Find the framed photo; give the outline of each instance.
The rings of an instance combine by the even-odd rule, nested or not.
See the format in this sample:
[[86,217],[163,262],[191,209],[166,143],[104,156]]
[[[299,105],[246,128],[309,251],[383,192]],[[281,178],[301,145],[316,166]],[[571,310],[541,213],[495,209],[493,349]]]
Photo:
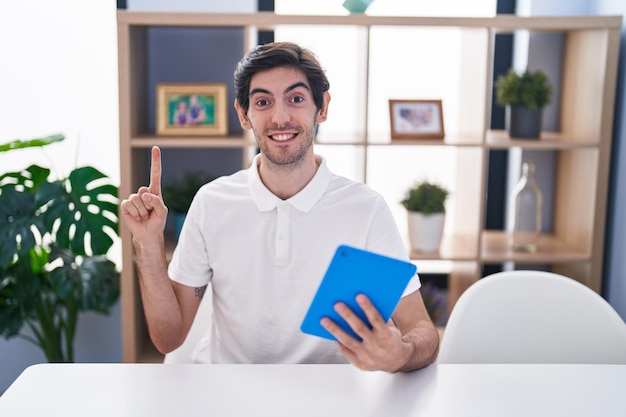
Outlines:
[[442,139],[444,136],[444,126],[441,100],[393,100],[389,100],[391,128],[391,139]]
[[186,136],[190,135],[199,136],[224,136],[228,134],[227,89],[226,84],[216,83],[200,83],[196,84],[176,83],[159,83],[157,87],[157,135]]

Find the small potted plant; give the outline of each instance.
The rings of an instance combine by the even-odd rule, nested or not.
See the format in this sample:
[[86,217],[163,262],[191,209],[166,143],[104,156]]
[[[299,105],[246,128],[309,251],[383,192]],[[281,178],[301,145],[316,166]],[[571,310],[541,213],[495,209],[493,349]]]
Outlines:
[[553,88],[546,74],[542,70],[534,71],[525,70],[521,75],[510,68],[506,74],[498,77],[495,83],[497,103],[507,107],[507,123],[510,137],[527,138],[539,138],[541,130],[543,107],[551,102]]
[[168,208],[173,213],[175,221],[175,233],[177,241],[187,213],[194,197],[200,188],[205,184],[211,181],[215,178],[199,171],[191,171],[184,174],[182,177],[173,179],[164,184],[162,191],[164,202]]
[[430,252],[438,250],[443,234],[443,229],[445,218],[445,202],[450,192],[445,188],[437,184],[426,181],[416,184],[407,190],[405,197],[400,203],[407,209],[408,217],[408,223],[409,239],[412,249],[422,252]]

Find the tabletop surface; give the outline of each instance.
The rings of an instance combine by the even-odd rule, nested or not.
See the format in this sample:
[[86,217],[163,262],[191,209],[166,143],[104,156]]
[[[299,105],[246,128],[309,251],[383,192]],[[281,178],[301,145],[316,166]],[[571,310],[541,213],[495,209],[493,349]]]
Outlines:
[[361,371],[349,365],[175,365],[153,364],[42,364],[28,367],[0,398],[0,416],[137,416],[313,416],[317,417],[338,416],[456,416],[522,416],[526,417],[545,416],[626,416],[626,365],[434,365],[415,372],[394,374]]

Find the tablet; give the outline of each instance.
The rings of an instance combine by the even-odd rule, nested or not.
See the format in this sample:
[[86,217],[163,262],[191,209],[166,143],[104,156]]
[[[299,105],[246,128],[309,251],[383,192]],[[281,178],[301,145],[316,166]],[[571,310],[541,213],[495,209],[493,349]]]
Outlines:
[[417,269],[415,265],[409,262],[385,256],[379,254],[345,245],[341,245],[337,249],[330,263],[301,325],[301,331],[305,333],[336,341],[335,337],[320,325],[320,321],[324,316],[329,317],[345,331],[360,341],[360,338],[341,317],[334,309],[334,305],[340,301],[348,305],[363,321],[369,325],[367,318],[356,302],[355,297],[360,293],[366,294],[379,311],[385,322],[389,320],[410,280],[415,274]]

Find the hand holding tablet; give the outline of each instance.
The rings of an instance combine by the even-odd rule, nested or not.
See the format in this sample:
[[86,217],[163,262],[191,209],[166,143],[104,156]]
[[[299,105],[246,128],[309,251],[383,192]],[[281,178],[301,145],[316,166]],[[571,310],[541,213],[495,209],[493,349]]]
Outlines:
[[356,302],[355,298],[359,294],[365,294],[378,310],[384,321],[388,321],[396,307],[407,285],[416,272],[416,266],[412,263],[341,244],[337,249],[315,295],[301,326],[301,330],[305,333],[333,340],[337,339],[320,325],[320,320],[324,317],[328,317],[336,323],[346,332],[356,339],[360,339],[343,319],[334,309],[334,305],[340,301],[344,303],[368,325],[370,325],[365,315]]

